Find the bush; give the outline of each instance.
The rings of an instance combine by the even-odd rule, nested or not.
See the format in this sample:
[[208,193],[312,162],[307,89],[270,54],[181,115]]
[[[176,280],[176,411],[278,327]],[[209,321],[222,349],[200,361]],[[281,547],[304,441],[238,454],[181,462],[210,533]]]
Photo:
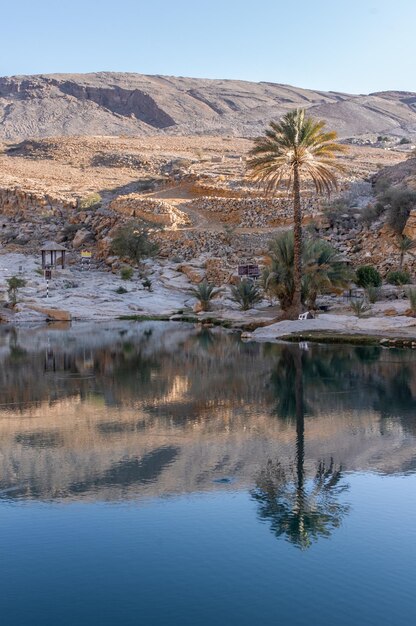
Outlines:
[[380,217],[384,210],[384,206],[380,203],[378,201],[375,205],[369,204],[361,210],[361,221],[368,226],[369,226]]
[[412,283],[410,275],[407,271],[401,270],[393,271],[388,273],[386,277],[386,281],[390,284],[399,286],[408,284]]
[[355,315],[360,318],[364,316],[364,314],[370,311],[371,307],[366,303],[364,299],[354,299],[352,300],[351,301],[350,306]]
[[142,284],[143,288],[150,292],[152,291],[152,282],[149,277],[145,277],[142,281]]
[[123,294],[128,293],[128,290],[121,286],[119,287],[115,290],[115,293],[119,294]]
[[390,187],[384,191],[379,198],[380,203],[384,206],[387,211],[387,217],[386,222],[394,232],[401,234],[405,226],[410,213],[412,209],[416,208],[416,192],[408,189],[401,189]]
[[374,287],[380,287],[382,283],[381,276],[377,269],[369,265],[358,267],[356,274],[356,284],[361,287],[366,288],[373,286]]
[[413,314],[416,315],[416,289],[414,288],[409,288],[406,292],[406,294],[410,302],[410,307],[412,311]]
[[143,259],[157,255],[158,248],[156,244],[150,241],[149,236],[149,231],[146,225],[134,222],[131,222],[118,228],[116,232],[111,245],[111,249],[113,253],[119,256],[128,258],[138,263]]
[[208,311],[210,307],[210,301],[214,298],[221,293],[222,289],[215,288],[215,285],[211,284],[205,280],[199,284],[195,287],[189,289],[188,293],[196,298],[200,303],[203,311]]
[[411,144],[411,140],[405,137],[404,137],[400,140],[399,145]]
[[133,276],[134,271],[133,268],[129,267],[125,266],[127,267],[122,267],[120,271],[120,275],[123,281],[124,280],[131,280]]
[[231,288],[231,296],[233,301],[238,303],[243,311],[247,310],[251,308],[254,304],[262,300],[262,295],[258,286],[252,281],[248,279],[244,279]]
[[79,210],[94,210],[100,208],[102,201],[102,197],[97,193],[93,193],[83,198],[79,203]]
[[381,293],[379,288],[380,287],[370,286],[366,288],[366,294],[368,301],[372,304],[376,303],[380,298]]

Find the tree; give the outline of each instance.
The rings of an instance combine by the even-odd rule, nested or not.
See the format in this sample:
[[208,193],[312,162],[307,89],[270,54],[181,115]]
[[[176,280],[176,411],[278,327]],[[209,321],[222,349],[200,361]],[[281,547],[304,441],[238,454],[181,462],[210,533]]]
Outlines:
[[149,230],[146,224],[132,222],[123,225],[118,228],[112,241],[111,248],[112,252],[119,256],[128,258],[138,263],[143,259],[154,256],[158,250],[157,245],[149,239]]
[[335,161],[336,154],[346,151],[346,147],[336,143],[337,134],[333,131],[324,132],[325,122],[308,117],[302,108],[288,112],[279,122],[271,122],[264,136],[257,138],[249,156],[247,165],[249,177],[262,186],[268,192],[275,192],[283,182],[292,193],[293,197],[294,239],[294,293],[292,305],[292,316],[297,317],[301,310],[302,256],[302,221],[301,198],[301,180],[312,181],[317,193],[330,192],[337,187],[336,173],[342,170],[341,165]]
[[8,289],[8,295],[10,302],[13,307],[17,304],[17,293],[18,289],[23,287],[26,285],[26,281],[22,278],[15,276],[11,276],[13,277],[7,279]]
[[[334,290],[344,289],[349,285],[351,272],[341,259],[339,254],[328,242],[319,239],[307,238],[302,249],[302,263],[303,267],[302,286],[302,299],[310,308],[314,308],[316,304],[316,299],[319,294]],[[294,283],[294,238],[292,232],[287,231],[277,235],[270,243],[269,253],[271,261],[265,287],[269,291],[273,292],[278,299],[283,310],[291,309],[295,290]]]
[[407,236],[402,234],[398,236],[396,244],[400,253],[399,269],[402,269],[405,254],[413,251],[416,247],[416,241],[411,239]]

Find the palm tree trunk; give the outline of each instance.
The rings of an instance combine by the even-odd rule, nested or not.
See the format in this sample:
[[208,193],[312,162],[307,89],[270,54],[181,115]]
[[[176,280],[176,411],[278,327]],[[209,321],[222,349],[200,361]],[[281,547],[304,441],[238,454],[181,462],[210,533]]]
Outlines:
[[300,183],[298,166],[295,164],[294,171],[293,191],[294,197],[294,270],[293,274],[294,280],[294,293],[292,306],[293,312],[293,316],[296,318],[300,313],[302,309],[301,295],[302,277],[302,217],[301,210],[300,187]]

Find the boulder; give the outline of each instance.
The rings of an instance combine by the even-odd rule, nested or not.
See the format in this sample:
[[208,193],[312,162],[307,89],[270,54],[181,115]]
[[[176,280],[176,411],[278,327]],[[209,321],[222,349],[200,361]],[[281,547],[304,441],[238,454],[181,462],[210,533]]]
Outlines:
[[44,314],[47,320],[54,321],[71,321],[72,317],[69,311],[53,308],[47,308],[31,305],[29,308],[39,313]]
[[76,234],[72,243],[72,244],[74,248],[78,248],[88,241],[92,240],[92,233],[88,230],[84,228],[83,228],[79,230],[78,230]]

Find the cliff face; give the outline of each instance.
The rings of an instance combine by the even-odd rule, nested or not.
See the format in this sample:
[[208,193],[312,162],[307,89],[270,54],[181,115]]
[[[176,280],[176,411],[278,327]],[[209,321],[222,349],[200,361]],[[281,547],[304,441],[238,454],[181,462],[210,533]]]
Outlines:
[[300,106],[309,108],[312,114],[324,119],[344,137],[354,137],[367,133],[387,133],[400,136],[416,136],[416,94],[404,92],[388,92],[359,96],[301,89],[285,85],[228,80],[212,80],[119,73],[96,73],[92,74],[64,74],[8,77],[0,78],[0,139],[14,141],[27,138],[64,135],[143,135],[164,132],[180,134],[221,134],[245,136],[257,135],[269,120],[277,118],[289,109]]

